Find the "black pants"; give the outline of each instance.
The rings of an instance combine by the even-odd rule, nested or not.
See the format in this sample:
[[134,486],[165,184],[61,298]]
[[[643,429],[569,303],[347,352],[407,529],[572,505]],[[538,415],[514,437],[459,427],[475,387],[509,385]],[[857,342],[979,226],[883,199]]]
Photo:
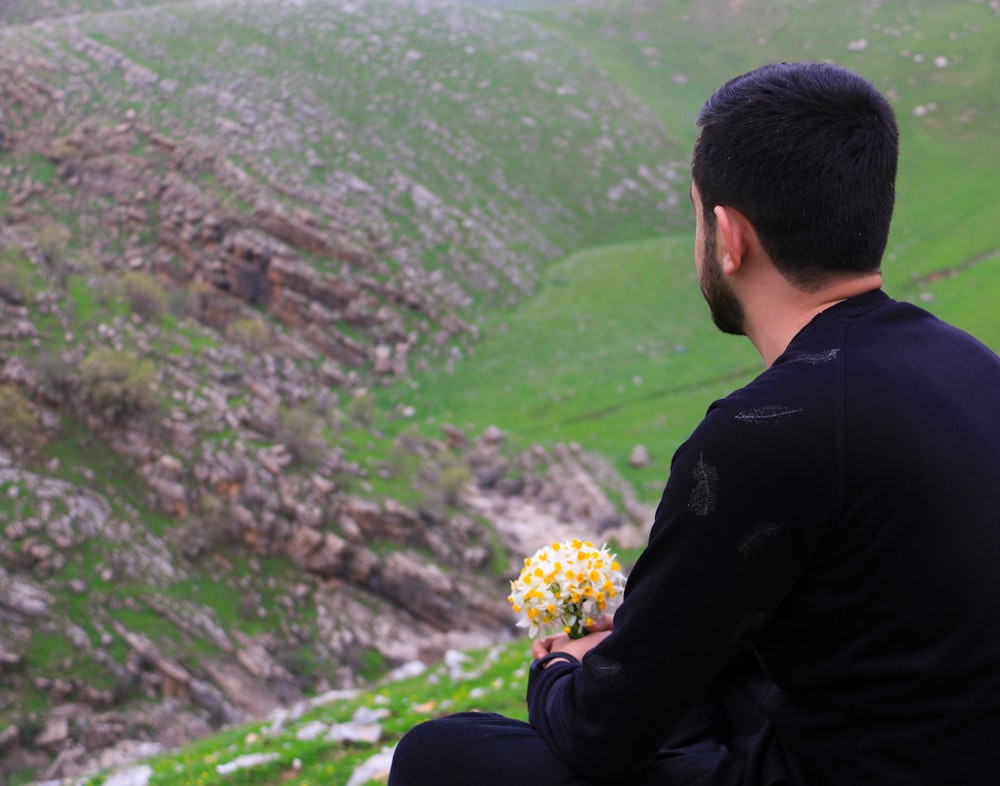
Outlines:
[[723,671],[701,701],[688,713],[651,763],[619,781],[594,781],[565,767],[529,724],[492,713],[461,713],[422,723],[410,730],[396,747],[388,786],[592,786],[616,784],[631,786],[779,786],[789,783],[779,749],[759,705],[768,684],[749,654]]

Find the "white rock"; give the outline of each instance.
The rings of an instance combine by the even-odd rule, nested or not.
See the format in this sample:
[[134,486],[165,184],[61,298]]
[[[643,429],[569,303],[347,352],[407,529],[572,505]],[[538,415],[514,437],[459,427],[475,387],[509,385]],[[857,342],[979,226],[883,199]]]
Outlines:
[[216,766],[216,772],[221,775],[228,775],[239,770],[251,768],[263,765],[277,760],[280,755],[276,752],[266,753],[249,754],[238,757],[234,761]]
[[630,454],[629,462],[630,466],[637,468],[645,467],[650,464],[650,457],[647,449],[644,445],[638,444],[633,447],[633,448]]
[[427,667],[426,664],[419,660],[414,660],[403,664],[390,672],[389,679],[395,681],[418,676],[424,673]]
[[383,748],[383,750],[368,759],[355,769],[346,786],[362,786],[372,780],[386,780],[391,766],[394,748]]
[[152,768],[146,764],[138,767],[128,769],[113,773],[104,783],[104,786],[145,786],[148,784],[153,772]]
[[373,744],[378,742],[382,735],[382,727],[378,724],[364,724],[351,722],[333,725],[326,737],[326,741],[345,743],[343,742]]
[[305,725],[296,732],[296,738],[300,741],[313,741],[328,731],[328,725],[320,721],[314,721]]
[[376,723],[381,720],[390,716],[391,712],[385,708],[374,709],[367,707],[359,707],[353,714],[351,721],[358,724],[369,724]]

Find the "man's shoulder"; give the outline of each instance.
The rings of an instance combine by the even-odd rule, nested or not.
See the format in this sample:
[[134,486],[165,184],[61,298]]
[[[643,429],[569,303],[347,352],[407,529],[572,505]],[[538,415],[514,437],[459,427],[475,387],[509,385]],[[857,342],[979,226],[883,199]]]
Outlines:
[[835,409],[836,388],[834,384],[836,347],[788,358],[782,365],[773,365],[748,383],[711,405],[699,429],[701,435],[723,441],[761,446],[760,441],[782,444],[813,440],[829,430]]

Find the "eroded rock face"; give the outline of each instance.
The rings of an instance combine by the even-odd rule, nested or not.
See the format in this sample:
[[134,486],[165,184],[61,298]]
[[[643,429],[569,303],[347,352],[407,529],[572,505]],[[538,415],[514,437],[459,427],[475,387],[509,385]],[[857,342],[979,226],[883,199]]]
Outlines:
[[[35,631],[61,634],[75,643],[76,651],[113,671],[118,687],[112,692],[31,673],[34,682],[61,703],[76,702],[86,725],[51,716],[32,749],[60,757],[58,771],[70,774],[97,750],[117,744],[130,733],[122,718],[139,695],[167,702],[217,725],[261,716],[302,696],[302,690],[355,685],[360,652],[376,652],[390,665],[437,658],[450,649],[484,646],[511,635],[513,619],[506,599],[507,583],[523,556],[549,540],[576,537],[631,545],[643,539],[646,512],[614,484],[614,474],[606,465],[574,446],[530,450],[522,455],[505,455],[503,435],[494,428],[475,438],[447,428],[448,444],[408,437],[407,449],[420,454],[429,478],[438,461],[459,446],[471,469],[468,482],[455,492],[453,507],[412,509],[391,500],[379,501],[338,493],[337,483],[320,472],[298,476],[279,456],[247,450],[214,453],[210,463],[190,463],[149,443],[131,453],[142,456],[150,490],[165,509],[175,500],[195,500],[208,489],[220,493],[228,535],[262,554],[287,558],[300,572],[300,580],[270,606],[255,594],[267,581],[248,582],[245,613],[275,615],[275,634],[247,636],[210,606],[171,598],[168,589],[195,568],[169,544],[117,517],[112,504],[99,494],[33,474],[0,459],[0,480],[20,492],[25,511],[44,499],[65,499],[68,515],[52,506],[49,516],[0,526],[0,545],[7,553],[35,555],[16,572],[0,568],[0,672],[20,675]],[[152,590],[133,610],[153,613],[190,641],[202,641],[219,654],[191,666],[182,649],[164,646],[99,607],[91,619],[74,621],[52,613],[55,595],[45,587],[60,576],[39,571],[38,548],[59,542],[64,548],[86,548],[104,538],[114,543],[113,558],[93,579],[75,578],[66,587],[78,597],[91,597],[103,582],[144,577]],[[289,658],[291,645],[323,653],[327,666],[304,681]],[[314,638],[303,636],[302,615],[310,609],[316,614]],[[116,640],[127,645],[127,663],[117,664],[109,655]],[[604,489],[611,487],[631,506],[618,513]],[[502,550],[499,554],[477,518],[487,518]],[[20,731],[4,732],[5,745],[20,748]],[[498,561],[510,564],[510,575],[494,573]],[[521,479],[516,485],[498,482],[499,476]]]
[[[127,271],[145,271],[172,293],[187,292],[186,310],[206,332],[190,331],[202,342],[164,350],[165,332],[133,315],[106,314],[93,326],[74,323],[60,295],[31,297],[13,286],[0,288],[0,382],[23,391],[39,410],[46,434],[58,434],[63,413],[88,424],[93,443],[77,445],[82,455],[109,447],[133,471],[138,511],[88,466],[31,470],[0,451],[0,488],[6,496],[0,520],[0,713],[28,689],[48,695],[49,710],[0,728],[0,751],[6,759],[43,761],[51,778],[70,776],[100,752],[179,745],[213,726],[258,716],[316,689],[356,685],[366,651],[392,665],[439,658],[449,650],[486,646],[511,633],[504,563],[513,566],[545,540],[577,536],[634,545],[650,517],[604,465],[570,445],[509,456],[498,428],[477,436],[447,428],[443,443],[415,439],[406,449],[420,456],[418,505],[371,499],[368,471],[311,433],[342,423],[349,398],[367,386],[402,377],[432,354],[452,352],[452,339],[475,341],[476,325],[462,315],[471,291],[493,291],[503,279],[519,292],[531,289],[533,263],[505,249],[502,225],[486,216],[465,214],[406,174],[393,177],[391,199],[413,200],[428,231],[420,241],[394,239],[379,210],[388,198],[356,175],[343,173],[345,193],[373,195],[364,221],[336,200],[288,185],[283,191],[238,167],[222,149],[146,127],[132,115],[119,118],[74,116],[66,106],[69,93],[44,84],[54,65],[30,53],[13,63],[0,45],[0,106],[18,106],[17,113],[0,113],[0,149],[32,154],[55,165],[52,182],[41,183],[20,170],[0,234],[0,246],[24,248],[37,275],[56,275],[56,250],[42,251],[36,231],[52,210],[80,218],[92,270],[74,258],[60,275],[78,275],[95,293]],[[63,334],[62,363],[77,367],[89,347],[135,347],[158,360],[156,386],[166,401],[157,420],[109,429],[82,406],[71,373],[56,385],[19,357],[18,347],[36,347],[52,331]],[[71,32],[72,52],[116,72],[137,89],[171,90],[152,72],[96,41]],[[260,317],[273,326],[267,346],[237,346],[226,334],[234,320]],[[38,665],[27,655],[43,636],[69,643],[68,664]],[[448,248],[460,276],[426,271],[419,261],[423,242]],[[189,591],[194,580],[240,602],[235,613]],[[469,476],[442,492],[440,478],[452,452]],[[521,228],[518,242],[554,255],[558,248]],[[284,416],[295,409],[324,413],[298,430]],[[68,677],[76,663],[100,674],[100,683]],[[156,510],[159,527],[154,534],[143,524],[147,510]],[[130,594],[111,591],[120,584],[142,589]],[[625,501],[612,505],[607,488]]]
[[0,612],[6,617],[22,623],[29,623],[34,620],[42,619],[48,617],[53,599],[51,595],[32,582],[11,575],[0,566]]

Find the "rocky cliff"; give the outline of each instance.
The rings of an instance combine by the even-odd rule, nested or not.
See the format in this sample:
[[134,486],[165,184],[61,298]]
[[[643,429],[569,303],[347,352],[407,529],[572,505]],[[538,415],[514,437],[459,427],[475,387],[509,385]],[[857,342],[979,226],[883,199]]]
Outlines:
[[[535,267],[560,249],[540,228],[501,220],[503,209],[468,212],[400,170],[377,188],[360,176],[339,171],[334,189],[271,174],[219,138],[152,121],[148,111],[92,99],[103,75],[112,74],[131,90],[175,90],[145,66],[77,28],[75,19],[61,27],[46,21],[0,32],[0,649],[0,772],[31,771],[45,779],[75,774],[100,756],[126,756],[150,742],[177,745],[218,725],[262,715],[320,690],[355,685],[394,666],[511,636],[506,582],[522,556],[548,539],[573,535],[635,548],[651,515],[605,462],[571,445],[516,447],[496,427],[474,435],[446,425],[435,436],[404,430],[390,440],[377,427],[395,413],[378,413],[372,390],[461,353],[477,341],[477,293],[494,293],[502,301],[529,291]],[[624,187],[630,198],[658,204],[672,189],[650,174],[650,184]],[[427,265],[436,248],[449,263]]]

